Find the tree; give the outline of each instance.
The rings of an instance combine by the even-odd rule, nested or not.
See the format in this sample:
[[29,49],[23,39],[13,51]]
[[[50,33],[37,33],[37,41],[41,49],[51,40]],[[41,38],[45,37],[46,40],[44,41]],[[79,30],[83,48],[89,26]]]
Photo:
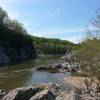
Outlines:
[[8,16],[7,12],[5,11],[0,7],[0,24],[1,24],[11,29],[12,30],[13,30],[18,33],[27,34],[27,32],[23,26],[24,25],[16,20],[11,20]]
[[5,18],[9,17],[8,16],[6,12],[7,11],[4,11],[0,6],[0,24],[3,24]]
[[[81,49],[80,47],[78,51],[77,49],[76,57],[77,55],[77,61],[80,65],[83,75],[84,73],[87,77],[85,81],[84,79],[84,82],[86,86],[86,88],[89,94],[93,89],[93,84],[97,85],[96,86],[97,89],[99,84],[100,86],[100,37],[99,39],[100,33],[100,12],[99,12],[92,22],[92,24],[95,30],[88,30],[85,38],[82,42],[81,45]],[[97,80],[99,81],[94,81]]]
[[8,27],[13,30],[17,32],[18,33],[27,34],[27,32],[24,28],[22,23],[21,23],[16,20],[12,20],[8,22]]

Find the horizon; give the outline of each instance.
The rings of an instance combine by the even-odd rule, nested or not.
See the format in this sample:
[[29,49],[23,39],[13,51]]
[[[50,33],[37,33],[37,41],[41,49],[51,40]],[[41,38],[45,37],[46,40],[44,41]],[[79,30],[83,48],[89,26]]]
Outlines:
[[100,6],[100,1],[98,0],[83,0],[85,1],[79,0],[54,0],[56,1],[50,0],[32,0],[29,2],[28,0],[24,1],[26,0],[0,0],[0,5],[3,9],[7,11],[10,18],[12,19],[16,19],[22,23],[23,23],[25,28],[27,29],[28,33],[34,36],[36,36],[48,38],[55,38],[63,40],[67,40],[75,43],[79,43],[79,42],[84,35],[86,29],[88,24],[91,30],[92,29],[94,28],[90,25],[90,20],[95,17],[96,11]]

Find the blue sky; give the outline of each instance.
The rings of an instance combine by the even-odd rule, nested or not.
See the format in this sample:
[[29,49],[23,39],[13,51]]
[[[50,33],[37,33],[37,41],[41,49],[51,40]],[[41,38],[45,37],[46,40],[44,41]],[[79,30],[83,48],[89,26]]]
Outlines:
[[56,38],[68,40],[76,43],[79,42],[82,37],[83,37],[85,29],[86,29],[86,25],[88,25],[90,21],[90,19],[94,17],[95,16],[95,12],[97,8],[100,8],[100,0],[0,0],[0,6],[4,8],[3,9],[7,11],[9,16],[13,19],[16,19],[23,23],[25,27],[28,31],[28,33],[33,34],[31,35],[46,37],[52,38]]

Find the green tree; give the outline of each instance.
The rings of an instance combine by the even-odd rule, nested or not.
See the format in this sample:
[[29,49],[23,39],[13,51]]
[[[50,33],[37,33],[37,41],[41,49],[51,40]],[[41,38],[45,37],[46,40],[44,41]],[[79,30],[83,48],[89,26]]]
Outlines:
[[27,32],[24,28],[22,23],[21,23],[16,20],[11,20],[13,21],[9,21],[8,26],[9,28],[19,33],[26,34]]
[[4,24],[3,23],[6,17],[7,18],[8,17],[7,12],[6,14],[6,10],[5,12],[0,6],[0,24]]
[[84,73],[87,77],[86,80],[84,82],[86,86],[87,91],[90,93],[92,89],[93,91],[93,85],[94,83],[98,86],[96,86],[97,89],[99,84],[100,86],[100,83],[95,81],[96,78],[99,82],[100,80],[100,37],[99,39],[100,33],[100,12],[99,12],[92,22],[92,24],[95,30],[88,30],[85,38],[82,42],[81,44],[81,48],[78,49],[76,55],[77,53],[77,60],[76,60],[80,65],[83,75]]

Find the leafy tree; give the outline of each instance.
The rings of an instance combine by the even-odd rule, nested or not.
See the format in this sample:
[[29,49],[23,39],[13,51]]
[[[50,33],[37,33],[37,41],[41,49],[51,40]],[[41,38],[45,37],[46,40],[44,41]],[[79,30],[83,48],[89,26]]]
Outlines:
[[0,24],[3,24],[5,18],[9,17],[8,16],[6,12],[7,11],[4,11],[0,6]]
[[[31,36],[27,34],[27,32],[24,28],[22,24],[16,20],[13,20],[9,19],[9,18],[6,12],[0,8],[0,48],[2,48],[5,50],[3,51],[5,55],[9,58],[9,60],[11,61],[7,62],[11,64],[21,62],[27,60],[35,58],[37,56],[36,51],[34,46],[32,37]],[[3,64],[6,62],[2,63]],[[0,63],[1,65],[1,61]]]
[[[85,38],[82,42],[81,44],[81,48],[78,49],[76,54],[77,56],[77,60],[76,60],[80,65],[83,75],[84,73],[87,77],[85,81],[84,79],[84,82],[86,86],[86,88],[89,94],[93,89],[93,84],[96,84],[97,85],[96,88],[98,89],[99,86],[98,85],[100,85],[99,80],[100,82],[100,37],[99,39],[100,33],[100,12],[98,12],[96,17],[92,22],[92,24],[95,28],[97,30],[88,30]],[[96,80],[97,78],[98,82],[94,80]]]
[[42,38],[38,37],[33,37],[33,41],[35,45],[36,49],[38,53],[49,54],[65,54],[68,49],[71,48],[73,48],[78,45],[72,43],[68,41],[56,39],[46,38],[44,38],[40,37]]
[[16,20],[11,20],[13,21],[9,21],[9,26],[8,27],[13,30],[19,33],[26,34],[27,33],[25,29],[23,28],[23,24],[19,22]]

